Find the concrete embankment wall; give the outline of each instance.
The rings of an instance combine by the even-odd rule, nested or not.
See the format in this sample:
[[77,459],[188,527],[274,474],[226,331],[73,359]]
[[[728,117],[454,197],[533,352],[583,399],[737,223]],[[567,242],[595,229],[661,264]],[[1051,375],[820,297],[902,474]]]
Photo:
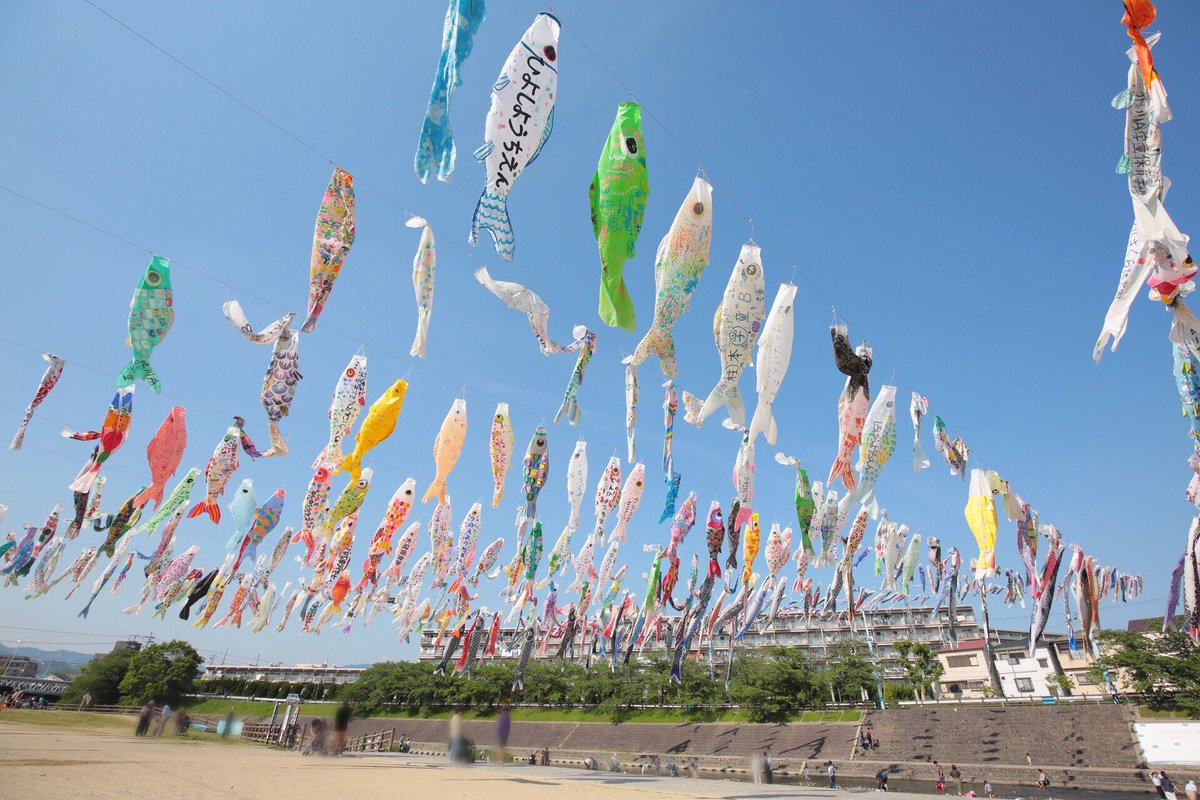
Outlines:
[[[989,707],[946,705],[867,712],[862,727],[872,729],[880,748],[856,755],[856,759],[877,769],[890,764],[896,765],[898,778],[933,782],[932,760],[938,760],[947,771],[955,763],[973,784],[987,779],[998,785],[1032,785],[1037,777],[1036,767],[1045,769],[1053,787],[1137,791],[1148,787],[1148,773],[1132,730],[1133,712],[1128,706],[1108,704],[1065,704],[1048,706],[1011,706]],[[1027,767],[1026,752],[1033,761],[1034,769]]]
[[[608,755],[613,752],[695,756],[710,756],[743,759],[768,747],[777,758],[788,760],[825,759],[843,760],[849,756],[858,724],[852,723],[741,724],[725,723],[627,723],[619,724],[513,721],[507,747],[513,751],[542,749],[574,751]],[[353,721],[350,736],[394,727],[397,738],[405,734],[417,742],[443,743],[448,739],[449,721],[444,719],[380,718]],[[481,747],[497,744],[495,720],[466,720],[463,733]]]
[[[615,751],[627,762],[639,754],[653,754],[684,764],[695,758],[702,769],[726,772],[744,772],[750,755],[768,748],[787,773],[797,773],[806,761],[820,779],[825,760],[833,760],[845,778],[869,778],[883,768],[896,780],[933,784],[932,760],[959,765],[967,784],[979,788],[985,779],[998,786],[1032,786],[1038,775],[1026,765],[1025,753],[1030,753],[1036,767],[1045,768],[1054,788],[1137,791],[1149,788],[1147,772],[1131,729],[1132,712],[1122,705],[959,707],[944,706],[868,712],[863,721],[881,743],[880,749],[856,753],[857,723],[732,724],[513,722],[508,743],[509,751],[517,755],[548,748],[555,763],[574,766],[589,754],[602,764]],[[353,720],[351,737],[390,728],[437,751],[448,739],[448,719],[379,718]],[[495,720],[466,720],[463,733],[483,748],[497,744]]]
[[1136,768],[1142,760],[1131,730],[1132,712],[1125,705],[1061,705],[1045,706],[1014,706],[984,707],[943,705],[867,712],[863,725],[871,727],[881,746],[871,753],[870,758],[926,762],[1025,765],[1028,752],[1036,766]]

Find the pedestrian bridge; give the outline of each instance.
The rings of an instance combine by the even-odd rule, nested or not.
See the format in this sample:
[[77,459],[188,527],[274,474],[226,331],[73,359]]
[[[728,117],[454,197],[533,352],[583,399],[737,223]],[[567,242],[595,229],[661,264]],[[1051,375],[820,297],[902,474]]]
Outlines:
[[62,697],[71,682],[52,677],[30,678],[10,676],[2,676],[0,680],[0,692],[22,692],[28,695],[34,695],[43,696],[49,699]]

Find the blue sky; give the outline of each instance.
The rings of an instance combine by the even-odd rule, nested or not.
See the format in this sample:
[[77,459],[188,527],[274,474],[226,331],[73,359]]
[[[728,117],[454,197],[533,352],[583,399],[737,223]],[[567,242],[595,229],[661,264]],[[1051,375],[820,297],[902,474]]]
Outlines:
[[[704,396],[718,376],[710,319],[753,217],[771,298],[796,267],[799,286],[793,359],[776,406],[781,445],[823,477],[836,452],[836,399],[842,384],[828,346],[832,307],[875,347],[874,385],[896,381],[902,405],[898,454],[882,473],[878,496],[893,518],[973,554],[975,545],[962,516],[967,487],[940,464],[916,476],[909,467],[907,397],[915,387],[988,468],[998,469],[1043,515],[1100,560],[1147,576],[1142,603],[1102,607],[1105,624],[1161,613],[1166,577],[1183,545],[1192,510],[1183,497],[1189,446],[1172,377],[1165,312],[1139,298],[1122,348],[1095,367],[1089,355],[1120,270],[1131,215],[1125,180],[1113,171],[1122,149],[1123,116],[1108,103],[1124,85],[1127,64],[1120,3],[870,4],[813,4],[568,4],[557,12],[643,102],[651,193],[638,253],[625,270],[640,322],[636,335],[605,328],[581,393],[583,424],[550,429],[551,475],[540,504],[550,546],[566,518],[565,463],[578,435],[589,440],[592,486],[608,456],[623,451],[622,352],[632,351],[652,315],[654,251],[698,170],[692,153],[716,183],[712,260],[677,331],[681,387]],[[577,321],[595,327],[599,264],[588,215],[587,186],[617,106],[629,96],[567,30],[562,34],[556,130],[510,196],[518,253],[511,265],[464,243],[484,172],[469,156],[480,143],[491,81],[542,4],[494,1],[451,107],[459,154],[455,183],[420,185],[410,166],[439,50],[444,3],[374,3],[343,11],[310,2],[277,9],[222,1],[191,7],[128,1],[109,9],[129,25],[357,176],[358,238],[316,333],[301,339],[302,384],[288,420],[292,457],[242,464],[262,501],[279,485],[289,492],[284,524],[295,524],[337,374],[361,344],[368,356],[370,400],[399,376],[411,382],[396,434],[367,458],[376,480],[363,510],[353,572],[394,488],[411,475],[422,490],[432,475],[432,433],[459,392],[468,399],[468,444],[449,482],[457,523],[470,504],[491,494],[486,434],[497,399],[511,403],[519,456],[536,425],[556,412],[574,357],[542,357],[524,319],[484,291],[470,274],[485,263],[497,277],[524,282],[550,302],[552,334],[563,340]],[[220,303],[238,297],[256,325],[305,306],[312,224],[331,166],[82,1],[15,6],[0,34],[0,84],[9,113],[0,129],[4,185],[173,260],[177,325],[152,359],[167,388],[161,398],[138,386],[131,442],[109,463],[108,511],[146,482],[145,445],[174,402],[188,407],[189,446],[181,468],[203,466],[233,413],[247,417],[256,440],[267,440],[258,391],[269,350],[245,343],[221,317]],[[62,382],[36,415],[21,453],[0,453],[0,501],[11,505],[3,528],[42,521],[54,501],[70,508],[69,484],[90,446],[58,438],[59,428],[98,426],[124,360],[126,305],[149,256],[139,249],[0,191],[0,211],[9,221],[10,297],[0,331],[0,422],[14,429],[44,367],[36,353],[51,350],[69,359]],[[317,637],[204,629],[120,614],[137,590],[132,577],[116,599],[104,594],[86,622],[75,617],[83,601],[0,592],[0,641],[91,642],[130,633],[186,638],[229,659],[352,662],[411,656],[385,623]],[[1199,207],[1195,132],[1198,10],[1182,0],[1162,0],[1156,58],[1177,118],[1163,130],[1172,214],[1186,232]],[[737,437],[712,420],[700,430],[676,423],[675,462],[703,511],[714,496],[728,505]],[[406,356],[416,324],[410,266],[419,238],[396,203],[428,218],[438,232],[439,269],[427,360]],[[792,523],[792,476],[760,441],[756,507],[765,522]],[[654,477],[662,441],[657,365],[642,367],[639,446]],[[646,569],[641,545],[665,540],[661,485],[653,479],[625,551],[633,577]],[[204,567],[217,565],[229,527],[191,519],[178,530],[182,545],[200,543]],[[512,504],[485,510],[482,540],[512,535]],[[1012,524],[1001,525],[999,561],[1017,564]],[[994,625],[1025,627],[1020,609],[995,609]],[[702,528],[684,548],[703,551]]]

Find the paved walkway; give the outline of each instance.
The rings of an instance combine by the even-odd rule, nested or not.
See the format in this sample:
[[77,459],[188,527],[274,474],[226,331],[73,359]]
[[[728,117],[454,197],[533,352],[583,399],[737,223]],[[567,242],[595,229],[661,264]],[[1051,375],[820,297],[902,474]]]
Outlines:
[[[452,766],[443,759],[409,755],[385,754],[348,754],[344,757],[388,761],[401,758],[433,768],[468,769],[476,772],[481,778],[536,782],[568,782],[592,786],[642,790],[653,793],[676,794],[718,800],[752,800],[758,798],[818,798],[822,800],[837,800],[873,792],[864,788],[845,788],[834,790],[826,787],[779,784],[756,784],[746,781],[681,777],[673,778],[663,775],[643,775],[635,773],[611,773],[604,771],[589,771],[558,767],[542,767],[510,762],[505,768],[495,764],[482,763],[467,767]],[[930,795],[889,792],[888,796],[903,800],[919,798],[927,799]]]

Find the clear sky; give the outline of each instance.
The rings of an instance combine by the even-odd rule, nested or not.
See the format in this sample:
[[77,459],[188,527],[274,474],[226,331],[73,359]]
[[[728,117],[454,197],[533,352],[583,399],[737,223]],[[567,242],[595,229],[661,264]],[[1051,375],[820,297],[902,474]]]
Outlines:
[[[637,256],[625,268],[640,323],[637,335],[605,328],[581,393],[583,424],[550,428],[551,474],[540,503],[549,549],[566,519],[565,464],[578,435],[588,439],[592,478],[583,512],[588,527],[596,475],[624,447],[622,353],[632,350],[652,316],[654,252],[701,163],[717,185],[712,260],[677,331],[681,387],[704,396],[719,374],[710,320],[753,216],[769,294],[797,270],[796,345],[777,406],[781,446],[823,478],[836,452],[836,399],[843,381],[830,356],[831,304],[876,351],[873,385],[899,385],[899,445],[878,486],[891,517],[972,555],[976,547],[962,514],[967,492],[924,441],[936,464],[917,476],[910,470],[908,393],[918,389],[986,466],[1000,471],[1039,512],[1101,561],[1147,577],[1141,603],[1101,607],[1104,624],[1158,614],[1193,511],[1183,497],[1190,449],[1171,372],[1167,314],[1139,297],[1122,348],[1095,367],[1089,356],[1121,267],[1131,216],[1125,179],[1113,171],[1122,150],[1123,114],[1110,107],[1129,66],[1119,1],[1052,3],[571,3],[556,11],[643,102],[651,194]],[[493,1],[451,107],[459,155],[455,183],[420,185],[411,164],[440,48],[444,2],[263,6],[218,0],[198,6],[99,1],[121,20],[357,176],[358,238],[315,334],[301,338],[302,385],[283,428],[291,437],[291,457],[244,464],[235,479],[252,477],[261,502],[279,485],[289,493],[283,524],[296,524],[311,462],[327,436],[326,412],[338,372],[362,344],[369,359],[369,401],[405,374],[411,383],[397,432],[366,459],[376,479],[362,512],[354,575],[393,488],[412,475],[422,491],[432,475],[432,436],[454,397],[466,393],[468,443],[450,482],[456,525],[471,503],[491,496],[487,433],[498,398],[512,406],[519,458],[536,424],[554,418],[574,356],[542,357],[523,317],[505,307],[470,277],[481,264],[540,293],[552,306],[551,334],[565,340],[576,322],[595,327],[599,264],[588,215],[587,187],[623,89],[567,29],[560,42],[558,112],[553,137],[510,195],[518,252],[511,265],[464,242],[484,174],[473,158],[500,65],[542,4]],[[203,465],[235,412],[262,445],[268,437],[258,395],[269,349],[248,344],[221,318],[220,303],[238,297],[256,326],[305,305],[313,220],[331,165],[81,0],[13,5],[0,32],[0,84],[7,113],[0,126],[1,184],[171,259],[178,322],[152,359],[167,388],[161,398],[138,386],[131,440],[108,465],[107,512],[147,481],[144,447],[173,403],[188,407],[189,444],[181,469]],[[3,529],[43,520],[54,501],[71,510],[69,484],[91,446],[58,437],[61,427],[98,427],[123,364],[127,301],[149,258],[145,251],[0,191],[0,212],[8,221],[9,296],[0,330],[0,422],[14,429],[44,367],[37,353],[47,349],[69,360],[64,377],[31,424],[24,451],[0,453],[0,501],[11,505]],[[87,597],[63,601],[64,588],[33,602],[14,589],[0,592],[0,641],[27,640],[47,649],[134,633],[185,638],[230,660],[361,662],[414,655],[381,616],[372,627],[313,636],[216,630],[122,615],[140,585],[132,576],[116,598],[104,594],[86,622],[75,617]],[[1161,0],[1155,56],[1177,118],[1163,129],[1171,213],[1186,232],[1200,209],[1197,139],[1200,10],[1181,0]],[[622,558],[639,593],[647,543],[666,541],[659,466],[662,431],[657,363],[642,367],[638,443],[652,480]],[[703,513],[714,496],[728,507],[737,437],[712,419],[700,431],[681,422],[675,429],[675,463]],[[438,232],[439,269],[427,360],[407,358],[416,319],[409,271],[418,240],[399,205],[428,218]],[[792,476],[760,439],[756,509],[765,523],[793,523]],[[191,519],[179,527],[180,548],[201,544],[200,566],[218,566],[231,525]],[[485,507],[482,541],[512,535],[517,471],[500,510]],[[1000,564],[1016,566],[1013,525],[1001,522]],[[1024,628],[1028,612],[995,608],[993,624]],[[684,546],[685,558],[704,549],[702,524]],[[299,576],[289,558],[278,577]],[[427,521],[432,503],[410,517]]]

